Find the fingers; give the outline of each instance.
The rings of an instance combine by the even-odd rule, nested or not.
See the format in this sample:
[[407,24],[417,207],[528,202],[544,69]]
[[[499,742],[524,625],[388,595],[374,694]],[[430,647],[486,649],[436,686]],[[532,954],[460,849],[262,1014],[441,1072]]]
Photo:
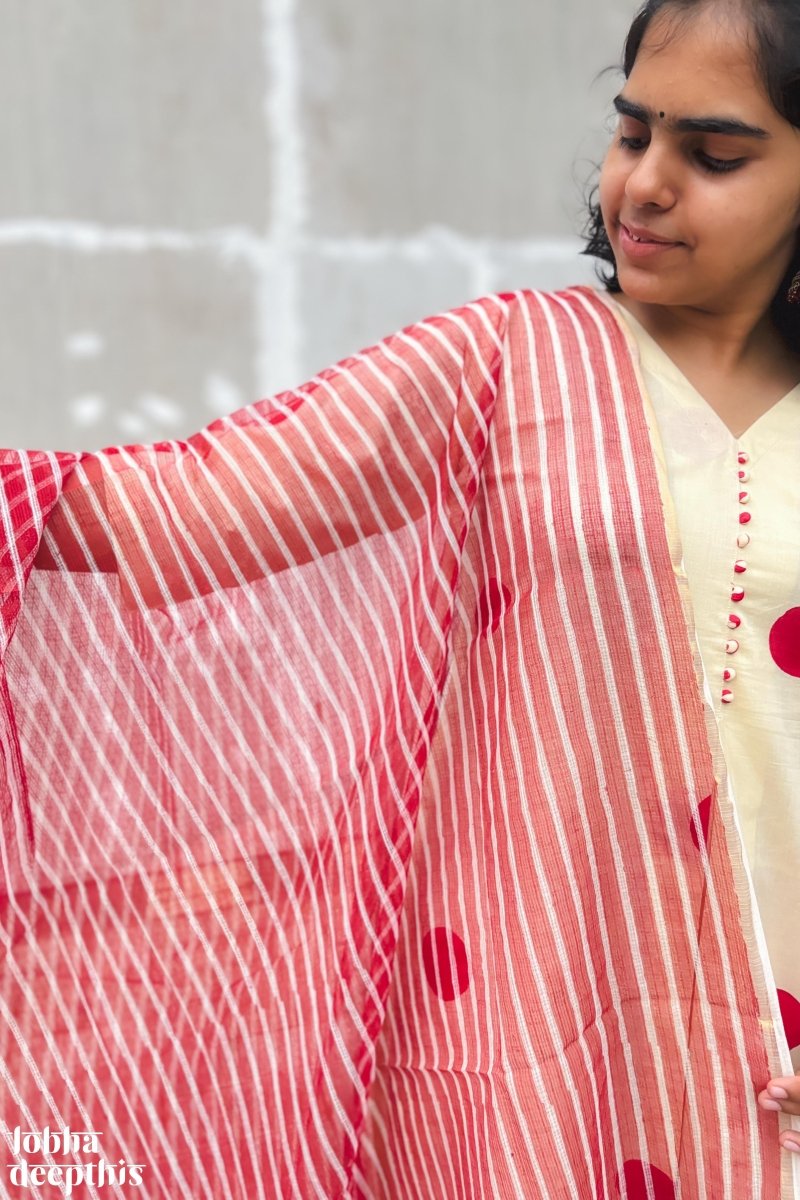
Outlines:
[[[762,1109],[773,1112],[781,1112],[790,1116],[800,1116],[800,1104],[787,1100],[780,1100],[775,1098],[767,1090],[760,1092],[757,1098],[760,1106]],[[800,1131],[798,1135],[800,1138]]]
[[789,1115],[800,1115],[800,1075],[790,1077],[779,1077],[772,1080],[758,1096],[758,1100],[762,1107],[770,1111],[781,1111]]
[[[757,1099],[761,1108],[771,1112],[782,1112],[787,1115],[800,1115],[800,1075],[790,1077],[779,1077],[771,1080],[766,1089],[759,1093]],[[790,1129],[781,1131],[778,1142],[784,1150],[800,1154],[800,1131]]]

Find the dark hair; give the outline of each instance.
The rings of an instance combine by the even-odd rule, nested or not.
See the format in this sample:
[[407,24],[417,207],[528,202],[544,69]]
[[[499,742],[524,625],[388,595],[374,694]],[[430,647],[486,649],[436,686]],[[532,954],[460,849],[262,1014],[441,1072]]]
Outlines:
[[[756,67],[774,108],[785,119],[800,130],[800,4],[795,0],[732,0],[730,12],[746,16],[750,27],[749,37]],[[626,79],[630,76],[645,35],[654,17],[663,10],[668,10],[681,26],[700,10],[721,0],[646,0],[634,18],[625,42],[621,67]],[[604,224],[598,196],[599,183],[594,183],[587,200],[587,219],[582,233],[587,245],[579,253],[594,257],[610,265],[610,272],[598,266],[596,275],[610,293],[621,292],[614,255]],[[773,300],[770,312],[775,326],[792,349],[800,349],[800,309],[788,303],[786,296],[790,283],[800,268],[800,246],[797,251]]]

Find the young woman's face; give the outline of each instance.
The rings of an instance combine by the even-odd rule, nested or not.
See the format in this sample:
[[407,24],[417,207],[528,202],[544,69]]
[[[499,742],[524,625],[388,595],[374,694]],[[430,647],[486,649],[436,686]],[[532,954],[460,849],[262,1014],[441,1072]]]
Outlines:
[[[617,131],[604,163],[600,183],[600,204],[623,292],[644,303],[699,306],[724,311],[752,303],[768,307],[795,253],[800,222],[800,132],[774,110],[757,74],[740,29],[711,6],[697,15],[660,50],[658,44],[670,27],[663,15],[652,21],[620,100],[650,111],[652,115],[620,115]],[[675,119],[730,118],[765,132],[767,137],[673,128]],[[622,227],[634,225],[654,237],[678,244],[656,251],[635,252]]]

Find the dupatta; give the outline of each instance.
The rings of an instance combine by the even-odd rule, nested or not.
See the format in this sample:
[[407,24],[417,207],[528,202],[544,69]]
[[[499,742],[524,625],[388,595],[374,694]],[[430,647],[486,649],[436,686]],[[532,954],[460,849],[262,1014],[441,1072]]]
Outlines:
[[676,526],[635,351],[609,305],[590,287],[494,294],[411,325],[292,389],[218,419],[187,439],[77,453],[1,451],[0,666],[0,939],[0,1112],[7,1151],[2,1184],[168,1200],[320,1199],[789,1200],[792,1164],[781,1161],[776,1120],[755,1102],[770,1076],[793,1073],[697,647]]

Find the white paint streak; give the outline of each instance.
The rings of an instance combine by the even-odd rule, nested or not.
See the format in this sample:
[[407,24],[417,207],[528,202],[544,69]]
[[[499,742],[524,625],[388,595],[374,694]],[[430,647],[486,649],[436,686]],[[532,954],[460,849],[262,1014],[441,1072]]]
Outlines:
[[138,414],[134,412],[127,411],[117,414],[116,426],[126,435],[133,438],[142,438],[148,436],[148,426],[144,419]]
[[[116,227],[69,221],[0,221],[0,245],[49,245],[55,248],[90,253],[137,253],[162,249],[187,254],[207,253],[227,263],[239,262],[258,271],[274,272],[279,257],[285,257],[284,249],[277,246],[273,221],[273,236],[261,238],[244,228],[220,227],[197,235],[169,228],[155,229]],[[440,257],[475,265],[482,256],[502,255],[539,261],[558,262],[572,259],[584,245],[580,239],[549,237],[525,239],[472,238],[447,227],[431,225],[412,235],[392,237],[314,237],[297,230],[291,234],[294,251],[332,259],[375,261],[395,256],[412,261],[430,262]],[[71,335],[67,344],[81,347],[86,339],[93,352],[98,334],[90,332]],[[281,217],[282,237],[288,233],[286,219]]]
[[533,258],[539,261],[559,262],[574,257],[582,247],[582,240],[575,238],[499,239],[467,237],[447,227],[432,225],[413,235],[404,237],[347,237],[329,238],[319,237],[309,240],[309,248],[322,257],[362,261],[374,261],[393,256],[425,262],[440,258],[460,262],[467,266],[475,266],[482,258],[491,258],[499,252],[524,259]]
[[72,398],[67,405],[69,413],[76,425],[84,427],[96,424],[106,411],[106,401],[100,394],[88,393]]
[[174,425],[182,419],[183,409],[171,399],[160,394],[152,392],[147,392],[140,397],[139,404],[140,410],[155,421],[165,424]]
[[[262,398],[296,385],[302,374],[304,322],[299,271],[303,257],[346,264],[406,262],[419,263],[434,272],[439,264],[458,263],[469,271],[471,294],[475,297],[520,286],[519,269],[531,280],[531,286],[549,287],[548,269],[581,263],[578,254],[583,244],[578,238],[499,239],[470,237],[446,226],[430,225],[409,236],[315,238],[306,232],[308,204],[297,90],[297,55],[292,24],[292,0],[264,0],[266,75],[273,81],[264,112],[271,127],[273,195],[268,233],[263,237],[244,227],[223,226],[196,233],[172,228],[119,227],[69,220],[28,220],[0,221],[0,245],[41,245],[78,254],[139,254],[162,251],[194,257],[199,255],[252,272],[255,297],[255,393]],[[216,417],[231,412],[249,402],[230,380],[214,374],[207,381],[204,408]],[[174,424],[172,415],[158,416],[149,400],[144,406],[156,423],[144,424],[139,413],[118,414],[116,423],[126,436],[156,439],[166,432],[158,423]],[[65,355],[74,359],[96,358],[107,348],[101,333],[84,329],[64,338]],[[77,425],[88,426],[100,419],[98,401],[79,396],[68,403]],[[503,263],[517,277],[507,283],[503,280]]]
[[295,27],[295,0],[262,0],[264,78],[270,83],[263,104],[271,161],[271,208],[268,226],[267,262],[257,274],[255,340],[257,348],[255,377],[258,391],[266,395],[300,378],[301,330],[298,261],[303,249],[301,241],[308,219],[308,198],[300,102],[300,58]]
[[178,229],[156,229],[105,225],[71,220],[21,220],[0,222],[0,245],[46,245],[55,248],[87,253],[139,253],[158,250],[190,254],[206,251],[228,263],[243,262],[250,265],[263,261],[266,243],[243,227],[224,227],[195,235]]
[[73,333],[65,337],[64,345],[65,353],[70,357],[77,359],[97,358],[102,354],[105,344],[103,337],[94,330],[86,330]]

